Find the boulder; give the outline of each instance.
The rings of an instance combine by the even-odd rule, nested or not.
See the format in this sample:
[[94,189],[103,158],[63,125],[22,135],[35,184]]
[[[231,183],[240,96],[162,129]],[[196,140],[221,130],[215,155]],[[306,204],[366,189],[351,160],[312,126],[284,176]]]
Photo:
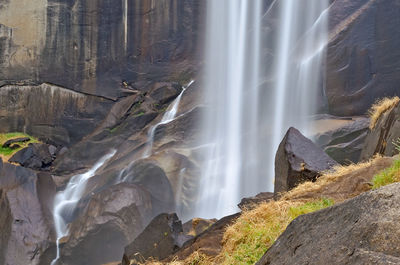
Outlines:
[[221,252],[222,248],[222,239],[227,227],[235,222],[240,215],[239,213],[233,215],[227,216],[219,220],[212,225],[206,230],[184,244],[184,246],[172,255],[171,255],[162,262],[165,263],[173,261],[183,261],[196,251],[200,253],[211,257],[215,257]]
[[50,175],[43,173],[38,175],[34,172],[28,169],[10,164],[1,162],[0,159],[0,225],[1,229],[0,244],[0,264],[27,265],[39,265],[49,264],[49,262],[44,261],[43,256],[46,250],[51,244],[53,238],[51,221],[47,218],[50,216],[50,207],[55,190],[55,186]]
[[332,158],[340,164],[359,163],[361,152],[364,146],[367,133],[369,129],[370,119],[365,117],[354,117],[346,119],[331,116],[329,119],[316,121],[322,123],[326,126],[326,123],[333,123],[343,121],[345,125],[317,134],[314,138],[316,144],[320,147]]
[[[69,235],[63,241],[61,245],[61,253],[60,264],[71,265],[97,265],[120,260],[124,247],[136,237],[141,232],[152,216],[152,206],[151,197],[149,193],[139,186],[125,183],[109,187],[91,196],[86,206],[81,212],[78,218],[71,223]],[[52,254],[55,255],[54,248]]]
[[149,93],[149,96],[158,104],[162,105],[170,102],[175,98],[178,96],[182,89],[181,85],[177,83],[156,83],[152,89]]
[[279,193],[291,190],[299,184],[306,181],[315,181],[320,176],[322,172],[330,169],[338,163],[328,156],[322,149],[317,146],[310,140],[304,136],[296,129],[292,127],[288,131],[279,146],[275,159],[275,194],[278,195]]
[[326,209],[299,217],[293,221],[259,261],[257,265],[277,264],[276,265],[295,264],[344,264],[351,265],[374,264],[400,264],[400,225],[398,221],[400,217],[399,207],[400,203],[400,184],[393,184],[380,189],[365,193],[357,197]]
[[252,209],[261,203],[267,202],[274,199],[274,193],[268,192],[262,192],[253,197],[245,198],[244,197],[238,205],[238,207],[242,210],[248,210]]
[[142,262],[150,258],[152,258],[160,260],[165,258],[177,251],[190,237],[184,235],[181,222],[178,218],[176,214],[161,214],[153,219],[141,234],[131,243],[125,247],[125,251],[123,256],[122,265],[130,265],[132,260],[135,262]]
[[399,105],[387,111],[381,115],[373,129],[369,131],[366,139],[366,143],[361,153],[361,160],[366,160],[377,154],[388,156],[392,156],[400,152],[396,149],[396,146],[392,143],[397,141],[400,137],[400,105]]
[[183,224],[183,233],[186,235],[195,237],[195,236],[199,235],[205,231],[209,228],[215,223],[217,222],[217,219],[209,219],[195,218],[190,220]]
[[24,167],[39,170],[46,168],[50,166],[54,159],[54,153],[53,155],[49,152],[53,150],[49,145],[45,144],[36,143],[32,144],[32,143],[25,148],[19,151],[12,156],[9,160],[10,162],[17,163]]
[[21,138],[16,138],[8,140],[3,144],[3,148],[11,147],[14,144],[27,142],[31,140],[29,137],[19,137]]

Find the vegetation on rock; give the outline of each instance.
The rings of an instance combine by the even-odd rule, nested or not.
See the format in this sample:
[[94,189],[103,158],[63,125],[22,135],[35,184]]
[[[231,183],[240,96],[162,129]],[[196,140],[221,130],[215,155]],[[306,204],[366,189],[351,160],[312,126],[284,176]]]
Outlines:
[[[2,159],[7,161],[11,156],[20,150],[28,146],[29,143],[38,143],[39,141],[35,138],[27,134],[18,132],[13,132],[11,133],[1,133],[0,136],[0,156]],[[31,139],[30,141],[18,143],[18,147],[14,148],[12,146],[10,147],[3,147],[3,144],[7,141],[11,139],[17,138],[21,138],[24,137],[28,137]]]
[[371,109],[369,111],[369,115],[371,119],[370,124],[370,130],[374,129],[379,119],[386,111],[390,110],[398,105],[400,101],[400,98],[396,96],[397,97],[389,98],[384,98],[377,101],[376,102],[376,103],[372,105]]

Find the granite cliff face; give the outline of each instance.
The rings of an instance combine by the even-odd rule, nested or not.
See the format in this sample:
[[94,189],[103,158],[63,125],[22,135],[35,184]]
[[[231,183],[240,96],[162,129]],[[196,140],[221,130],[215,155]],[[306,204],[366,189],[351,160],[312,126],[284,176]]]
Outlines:
[[326,84],[325,93],[327,98],[329,113],[337,115],[355,115],[364,114],[376,99],[387,96],[399,95],[400,91],[399,87],[400,79],[399,71],[400,63],[400,50],[396,47],[400,47],[400,35],[399,31],[400,23],[400,1],[372,0],[334,0],[330,8],[330,28],[329,43],[327,48],[326,77]]
[[123,95],[124,81],[128,84],[157,79],[175,79],[184,70],[194,70],[187,66],[193,63],[198,51],[201,7],[200,1],[196,0],[185,1],[167,0],[154,1],[150,0],[136,1],[129,0],[109,1],[73,0],[69,1],[49,0],[24,0],[20,1],[1,1],[0,24],[0,55],[1,61],[0,84],[23,82],[31,82],[38,83],[47,82],[78,91],[110,98],[116,98]]
[[[106,116],[114,102],[147,88],[155,82],[166,81],[187,82],[198,69],[198,52],[201,46],[200,34],[202,30],[201,17],[204,1],[194,0],[184,1],[172,0],[154,1],[150,0],[136,1],[129,0],[113,1],[70,0],[72,1],[43,0],[1,1],[0,3],[0,57],[1,125],[2,131],[25,131],[41,138],[66,145],[74,144],[91,132]],[[44,118],[43,113],[50,116]]]

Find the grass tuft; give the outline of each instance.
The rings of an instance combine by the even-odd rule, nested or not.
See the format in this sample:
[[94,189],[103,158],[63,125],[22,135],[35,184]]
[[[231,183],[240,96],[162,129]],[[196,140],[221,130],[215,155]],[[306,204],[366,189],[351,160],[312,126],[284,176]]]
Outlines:
[[389,98],[384,98],[379,100],[374,104],[372,106],[370,110],[369,111],[369,115],[371,119],[370,124],[370,130],[374,129],[379,119],[386,111],[390,110],[398,105],[400,101],[400,98],[396,96],[397,97]]
[[393,183],[400,182],[400,160],[396,160],[391,167],[384,170],[378,174],[374,176],[373,181],[373,185],[372,189],[377,189],[379,188]]
[[273,201],[262,204],[254,210],[244,212],[239,218],[236,223],[228,227],[224,235],[223,244],[224,246],[221,254],[216,258],[222,261],[217,264],[254,264],[263,256],[266,251],[286,228],[288,224],[300,215],[310,213],[330,206],[334,204],[333,200],[325,199],[319,199],[304,202],[300,201]]

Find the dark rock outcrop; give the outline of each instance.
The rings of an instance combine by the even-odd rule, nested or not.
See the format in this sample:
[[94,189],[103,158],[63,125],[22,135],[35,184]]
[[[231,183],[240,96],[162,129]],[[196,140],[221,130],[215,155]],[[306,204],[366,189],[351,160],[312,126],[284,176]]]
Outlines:
[[43,84],[39,85],[26,85],[22,86],[14,85],[9,85],[0,87],[0,132],[5,133],[5,132],[22,131],[37,137],[45,142],[52,143],[59,145],[69,146],[77,142],[94,130],[99,122],[104,118],[114,102],[104,98],[76,92],[57,86],[49,84]]
[[242,210],[248,209],[246,210],[252,209],[258,205],[259,204],[265,202],[267,202],[274,199],[274,193],[268,192],[264,192],[256,195],[255,197],[243,198],[239,204],[238,203],[238,207]]
[[366,142],[361,154],[361,159],[366,160],[372,157],[373,155],[378,154],[389,156],[392,156],[398,153],[396,146],[392,143],[397,141],[400,137],[400,104],[382,114],[378,120],[374,128],[369,131],[365,142]]
[[35,143],[31,143],[25,148],[19,151],[12,156],[9,160],[11,162],[20,164],[21,166],[33,169],[38,170],[44,169],[49,167],[53,161],[55,157],[55,153],[54,146],[50,146],[46,144]]
[[[368,118],[360,117],[356,117],[347,119],[344,125],[337,128],[320,133],[315,136],[315,141],[317,145],[324,149],[327,154],[336,161],[341,164],[358,163],[360,159],[362,149],[364,148],[365,141],[369,127],[370,121]],[[330,117],[331,122],[337,121],[341,121],[340,118],[334,117]],[[330,122],[327,119],[326,122]]]
[[399,209],[400,201],[400,184],[395,184],[364,194],[338,205],[313,213],[301,216],[294,220],[260,260],[257,265],[278,264],[353,264],[400,264],[400,230],[399,223],[400,213]]
[[125,247],[125,251],[123,256],[122,265],[130,265],[132,260],[135,262],[142,262],[149,258],[152,258],[160,260],[165,258],[177,251],[190,237],[183,234],[182,224],[176,214],[161,214],[153,219],[141,234],[131,243]]
[[6,148],[8,147],[13,148],[12,145],[16,144],[21,143],[27,142],[31,140],[29,137],[23,137],[19,138],[16,138],[8,140],[3,144],[3,147]]
[[198,235],[194,238],[186,242],[182,248],[178,251],[164,260],[162,262],[169,262],[173,260],[184,260],[196,251],[200,253],[208,256],[213,257],[217,256],[220,252],[222,248],[222,241],[224,233],[226,229],[229,225],[233,224],[240,215],[239,213],[233,215],[227,216],[219,220],[212,225],[206,230],[202,233]]
[[279,193],[287,191],[293,188],[302,182],[307,181],[315,181],[323,172],[338,164],[334,160],[327,155],[322,149],[318,147],[310,140],[304,136],[295,128],[290,128],[279,146],[275,160],[275,194],[278,195]]
[[141,232],[152,216],[152,203],[150,193],[137,185],[124,183],[117,185],[111,187],[91,196],[90,200],[78,218],[71,224],[69,236],[64,241],[61,245],[61,251],[62,255],[60,260],[62,264],[75,265],[94,265],[103,264],[119,260],[122,256],[124,247],[136,237]]
[[339,116],[364,115],[377,98],[399,95],[398,85],[400,81],[400,77],[397,70],[400,66],[400,50],[396,47],[400,47],[400,38],[398,34],[400,22],[397,18],[400,10],[400,5],[398,1],[373,0],[368,1],[362,0],[334,0],[329,9],[329,43],[327,48],[326,75],[326,93],[330,113]]
[[1,229],[0,244],[0,264],[24,265],[29,264],[35,265],[40,264],[49,264],[49,262],[43,262],[43,254],[47,248],[51,245],[52,235],[52,227],[49,221],[51,201],[55,193],[55,186],[50,175],[42,173],[38,175],[29,169],[2,162],[0,161],[0,225]]
[[205,231],[210,227],[216,222],[217,222],[217,219],[210,219],[212,220],[199,218],[195,218],[193,219],[192,219],[183,224],[183,233],[186,235],[192,236],[194,237],[198,235],[199,235]]

